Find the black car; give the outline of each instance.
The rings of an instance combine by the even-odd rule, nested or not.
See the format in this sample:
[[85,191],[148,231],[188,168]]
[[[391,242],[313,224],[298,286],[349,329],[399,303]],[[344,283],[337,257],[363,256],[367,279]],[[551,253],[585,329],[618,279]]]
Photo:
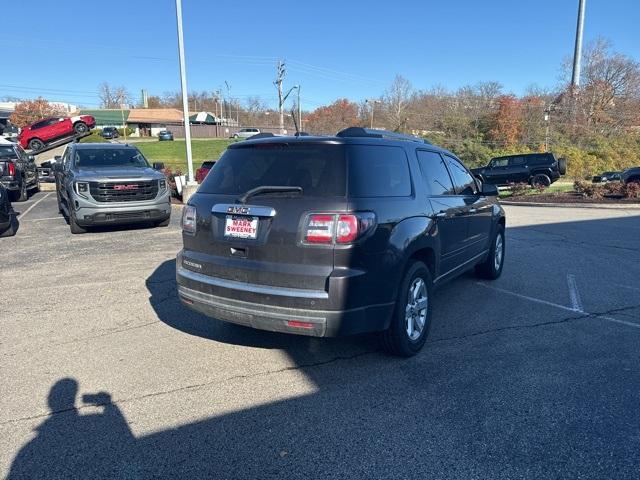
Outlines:
[[119,133],[117,128],[115,127],[104,127],[101,132],[100,134],[103,138],[108,139],[114,139],[119,137]]
[[566,173],[567,164],[564,158],[556,159],[554,153],[543,153],[521,154],[493,158],[486,167],[471,169],[472,173],[483,182],[501,186],[513,183],[525,183],[535,186],[539,185],[547,187],[557,180]]
[[13,197],[13,201],[23,202],[27,200],[29,190],[38,191],[40,186],[37,168],[35,161],[35,157],[27,154],[19,144],[5,141],[0,144],[0,181]]
[[177,255],[177,290],[184,305],[218,319],[261,329],[322,337],[380,331],[387,350],[405,357],[417,353],[425,342],[430,327],[434,287],[475,267],[483,278],[496,279],[502,272],[505,248],[505,215],[497,199],[497,187],[480,184],[454,154],[417,138],[388,132],[351,127],[332,137],[305,136],[260,138],[230,145],[184,208],[182,221],[184,249]]
[[163,130],[165,131],[160,131],[158,134],[159,141],[172,141],[174,140],[173,133],[169,131]]
[[4,186],[0,183],[0,237],[14,236],[17,229],[17,220],[14,214],[8,192]]
[[640,167],[632,167],[621,172],[621,181],[625,184],[634,183],[640,183]]
[[621,180],[621,172],[609,171],[611,172],[604,172],[599,175],[592,176],[592,183],[603,183],[619,181]]

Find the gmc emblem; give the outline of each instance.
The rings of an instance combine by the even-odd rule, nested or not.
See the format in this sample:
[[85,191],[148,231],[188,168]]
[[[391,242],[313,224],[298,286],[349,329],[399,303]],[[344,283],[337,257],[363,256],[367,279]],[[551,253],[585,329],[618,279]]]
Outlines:
[[138,185],[134,184],[130,184],[128,185],[114,185],[114,190],[134,190],[138,189]]
[[250,210],[250,208],[245,206],[228,206],[227,211],[228,213],[233,214],[249,214]]

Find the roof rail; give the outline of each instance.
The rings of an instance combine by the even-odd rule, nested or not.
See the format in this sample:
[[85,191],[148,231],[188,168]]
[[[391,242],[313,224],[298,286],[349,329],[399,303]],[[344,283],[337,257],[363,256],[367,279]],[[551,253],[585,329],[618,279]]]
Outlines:
[[358,137],[381,138],[404,141],[410,141],[419,143],[432,144],[427,140],[414,136],[385,130],[381,130],[359,127],[349,127],[342,130],[335,135],[338,137]]

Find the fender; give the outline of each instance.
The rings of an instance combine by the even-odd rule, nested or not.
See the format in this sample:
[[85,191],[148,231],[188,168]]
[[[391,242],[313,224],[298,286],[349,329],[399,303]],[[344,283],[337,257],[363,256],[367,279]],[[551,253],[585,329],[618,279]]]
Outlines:
[[439,271],[439,263],[441,247],[438,235],[437,225],[432,218],[425,216],[411,217],[398,223],[390,234],[389,241],[390,248],[394,250],[396,257],[393,279],[390,283],[393,287],[393,293],[394,299],[397,295],[397,290],[411,257],[419,251],[426,248],[433,250],[434,256],[433,274],[435,279]]

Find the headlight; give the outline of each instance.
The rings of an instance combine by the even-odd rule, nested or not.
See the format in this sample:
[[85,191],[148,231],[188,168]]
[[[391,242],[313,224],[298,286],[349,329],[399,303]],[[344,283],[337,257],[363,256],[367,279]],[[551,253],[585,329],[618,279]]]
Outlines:
[[195,234],[196,232],[197,215],[195,206],[186,205],[183,209],[181,224],[183,232],[191,234]]
[[89,186],[88,182],[75,182],[75,189],[77,194],[85,198],[88,198]]
[[167,184],[166,179],[163,179],[159,180],[159,189],[162,190],[166,190],[167,186]]

